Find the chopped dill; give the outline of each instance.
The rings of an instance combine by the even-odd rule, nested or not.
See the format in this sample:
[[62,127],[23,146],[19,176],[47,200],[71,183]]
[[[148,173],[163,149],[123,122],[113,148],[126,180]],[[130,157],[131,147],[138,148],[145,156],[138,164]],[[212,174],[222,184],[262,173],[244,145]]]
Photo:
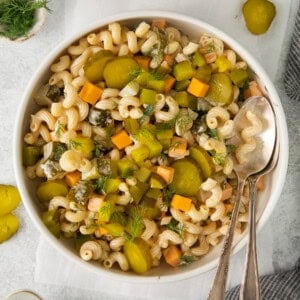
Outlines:
[[102,191],[106,182],[108,178],[108,176],[102,176],[96,180],[95,187],[95,191],[98,193],[102,193]]
[[66,144],[58,142],[56,145],[53,158],[55,161],[59,161],[62,155],[67,149],[67,148]]
[[182,266],[184,266],[193,262],[197,260],[198,259],[194,256],[188,255],[184,255],[180,257],[180,261],[179,265]]
[[165,226],[170,230],[171,230],[175,232],[182,238],[183,236],[183,234],[186,228],[185,225],[179,222],[173,218],[172,218],[170,222]]
[[227,213],[227,215],[230,221],[232,217],[232,212],[231,211]]
[[216,140],[220,140],[219,136],[218,131],[219,130],[215,129],[208,128],[207,133],[210,137],[216,139]]
[[0,2],[0,35],[8,38],[14,40],[18,38],[26,35],[34,25],[36,21],[35,11],[40,8],[44,8],[49,11],[51,10],[47,7],[48,1],[46,0],[5,0]]
[[147,117],[151,116],[154,111],[155,107],[154,105],[147,105],[144,110],[143,112],[143,116],[139,119],[139,123],[142,124],[146,121]]
[[235,151],[237,147],[238,146],[231,144],[227,144],[229,145],[226,145],[228,155],[229,154],[230,154],[234,152],[235,152]]
[[70,146],[74,149],[78,149],[81,145],[81,143],[77,141],[73,140],[70,140]]
[[212,158],[215,164],[223,166],[225,165],[225,161],[227,154],[228,153],[219,153],[214,150],[212,150],[208,152],[212,155]]
[[57,137],[61,137],[62,133],[64,133],[66,130],[66,124],[64,124],[59,121],[58,121],[55,127],[55,134]]
[[172,188],[168,187],[166,187],[162,189],[163,198],[163,202],[162,205],[168,207],[169,207],[172,199],[175,193],[175,192]]
[[110,222],[115,223],[121,224],[123,226],[127,225],[126,224],[126,219],[125,214],[119,211],[114,211],[111,216],[110,218]]

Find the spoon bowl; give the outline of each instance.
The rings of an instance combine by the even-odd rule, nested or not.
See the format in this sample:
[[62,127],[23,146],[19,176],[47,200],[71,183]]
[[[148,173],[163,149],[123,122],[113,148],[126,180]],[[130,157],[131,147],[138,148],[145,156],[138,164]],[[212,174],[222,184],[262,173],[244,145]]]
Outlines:
[[274,111],[268,99],[261,96],[254,96],[247,99],[234,119],[235,135],[227,143],[238,146],[244,143],[241,132],[248,126],[250,125],[247,119],[247,112],[254,112],[255,114],[261,122],[262,127],[259,133],[255,134],[256,144],[256,148],[247,154],[248,161],[242,164],[240,163],[234,157],[234,169],[238,177],[245,176],[247,177],[263,170],[270,160],[273,152],[276,138],[276,127]]
[[[276,140],[276,128],[275,115],[272,107],[270,103],[265,97],[255,96],[248,99],[243,105],[237,114],[234,119],[234,127],[235,129],[234,136],[227,142],[238,147],[236,151],[239,151],[239,147],[246,146],[242,156],[240,152],[239,159],[233,158],[234,162],[234,170],[238,179],[237,193],[232,214],[230,225],[226,235],[219,263],[212,287],[209,296],[209,300],[221,300],[225,299],[226,283],[232,243],[240,206],[241,198],[246,181],[249,176],[259,173],[267,166],[272,158],[274,148]],[[240,162],[243,157],[243,163]]]

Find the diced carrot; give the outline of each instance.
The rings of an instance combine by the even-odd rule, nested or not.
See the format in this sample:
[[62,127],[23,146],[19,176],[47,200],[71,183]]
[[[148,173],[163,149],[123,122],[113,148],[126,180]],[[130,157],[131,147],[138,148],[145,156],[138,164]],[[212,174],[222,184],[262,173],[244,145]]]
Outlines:
[[101,206],[105,198],[105,196],[103,195],[96,195],[92,197],[91,197],[88,202],[88,206],[87,206],[89,211],[98,212],[99,212]]
[[263,96],[263,94],[257,82],[256,81],[252,81],[250,82],[249,83],[249,88],[244,91],[244,98],[246,99],[252,96]]
[[138,56],[134,56],[134,57],[136,61],[142,69],[147,70],[149,69],[150,61],[151,61],[151,57],[146,56],[142,56],[136,55]]
[[121,149],[123,149],[128,146],[132,143],[132,141],[129,136],[125,130],[123,130],[119,132],[111,137],[111,140],[114,145],[120,150]]
[[75,172],[67,173],[64,178],[68,186],[72,187],[73,186],[80,180],[81,176],[81,172],[77,171],[73,171]]
[[167,166],[158,166],[156,170],[156,173],[162,177],[166,182],[168,184],[169,184],[173,181],[174,173],[174,168]]
[[98,227],[100,228],[97,228],[95,232],[96,236],[100,236],[103,235],[108,234],[108,230],[107,229],[103,227]]
[[176,81],[176,79],[170,75],[167,75],[167,76],[165,80],[165,85],[164,89],[165,93],[169,93]]
[[231,204],[224,204],[225,208],[225,214],[230,213],[228,212],[232,212],[233,208],[233,205]]
[[256,184],[257,191],[258,190],[264,190],[265,188],[265,176],[261,176],[258,180]]
[[222,194],[221,201],[227,200],[227,199],[231,198],[233,189],[232,190],[232,186],[228,183],[226,183],[225,187],[222,191]]
[[209,87],[209,85],[193,77],[188,87],[187,91],[191,94],[197,97],[203,97],[207,94]]
[[84,101],[90,104],[94,105],[100,98],[103,92],[103,89],[87,81],[86,81],[79,94],[80,98]]
[[154,19],[152,22],[151,26],[154,27],[161,28],[159,29],[164,29],[166,26],[166,20],[164,19]]
[[175,58],[174,55],[169,54],[165,54],[163,57],[163,61],[166,61],[169,66],[172,66],[174,62]]
[[170,265],[174,267],[177,267],[180,263],[180,258],[182,254],[180,249],[176,246],[175,245],[171,245],[163,251],[163,255],[165,259],[166,262]]
[[185,155],[186,154],[187,144],[187,140],[181,137],[174,136],[172,139],[170,147],[168,151],[169,158],[170,157],[180,157]]
[[184,197],[180,195],[175,194],[172,198],[171,203],[171,207],[185,212],[189,211],[191,207],[192,201],[190,198]]

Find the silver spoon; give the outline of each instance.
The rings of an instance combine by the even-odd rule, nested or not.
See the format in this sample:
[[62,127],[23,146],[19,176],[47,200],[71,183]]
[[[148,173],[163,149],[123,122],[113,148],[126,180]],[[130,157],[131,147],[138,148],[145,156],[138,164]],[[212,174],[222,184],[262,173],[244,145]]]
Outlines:
[[276,138],[275,148],[273,153],[272,158],[264,169],[260,172],[256,174],[249,176],[248,180],[250,193],[249,200],[249,236],[247,252],[246,257],[246,266],[243,279],[241,286],[240,293],[240,299],[247,300],[257,300],[261,299],[259,279],[257,263],[256,244],[256,195],[257,191],[256,184],[259,179],[264,175],[270,172],[276,165],[278,161],[279,153],[279,142]]
[[[243,129],[247,123],[246,112],[249,111],[255,112],[263,123],[263,128],[261,132],[255,136],[257,141],[257,147],[251,154],[249,157],[248,163],[242,164],[234,163],[234,170],[238,179],[237,193],[231,219],[230,225],[226,235],[219,263],[212,287],[209,294],[209,300],[221,300],[225,299],[226,284],[230,257],[230,255],[234,232],[239,210],[241,198],[246,181],[249,176],[257,173],[264,169],[269,162],[272,156],[276,138],[275,116],[271,104],[265,97],[256,96],[248,99],[243,105],[234,119],[235,128],[237,133]],[[229,143],[237,146],[243,143],[243,142],[239,134],[237,134],[232,138],[230,139]]]

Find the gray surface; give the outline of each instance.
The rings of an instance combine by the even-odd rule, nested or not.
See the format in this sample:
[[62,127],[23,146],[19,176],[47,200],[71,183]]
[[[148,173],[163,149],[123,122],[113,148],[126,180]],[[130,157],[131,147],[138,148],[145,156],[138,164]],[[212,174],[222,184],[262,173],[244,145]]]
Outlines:
[[[15,112],[24,90],[30,78],[47,53],[64,38],[63,25],[67,20],[63,17],[66,13],[59,1],[53,1],[52,6],[54,13],[49,16],[46,25],[38,36],[24,43],[0,43],[0,101],[1,105],[0,116],[2,127],[0,134],[0,164],[1,168],[0,183],[15,184],[12,163],[12,131],[15,119]],[[273,229],[272,235],[274,251],[273,260],[276,270],[283,270],[291,268],[295,263],[299,255],[300,243],[300,203],[299,199],[300,189],[300,156],[299,152],[300,140],[300,103],[288,99],[283,92],[282,79],[282,70],[284,69],[287,49],[290,38],[294,13],[299,1],[293,1],[287,33],[281,58],[279,62],[280,67],[275,84],[280,94],[288,123],[290,143],[290,157],[288,173],[284,190],[272,217],[269,222]],[[34,290],[46,299],[99,299],[99,293],[90,292],[77,288],[69,288],[58,286],[40,284],[34,283],[35,252],[39,239],[39,234],[24,210],[23,204],[16,211],[22,225],[18,233],[10,241],[0,245],[0,299],[10,292],[24,288]]]

